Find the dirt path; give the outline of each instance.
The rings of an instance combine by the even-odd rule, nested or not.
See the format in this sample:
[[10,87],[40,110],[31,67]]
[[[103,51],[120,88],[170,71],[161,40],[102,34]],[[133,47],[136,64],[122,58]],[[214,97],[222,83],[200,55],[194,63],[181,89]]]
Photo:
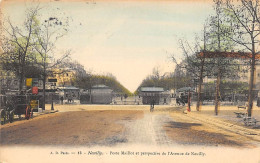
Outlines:
[[143,112],[141,111],[111,111],[108,110],[104,111],[85,111],[65,112],[52,114],[41,117],[37,117],[28,121],[23,121],[23,123],[17,123],[15,122],[6,127],[2,127],[0,131],[0,145],[37,145],[80,146],[107,146],[114,145],[118,143],[122,143],[128,141],[121,135],[125,130],[124,125],[116,123],[119,121],[133,120],[135,119],[142,118]]
[[141,119],[136,120],[125,124],[127,132],[125,134],[128,140],[129,145],[130,144],[134,144],[153,145],[157,145],[155,146],[162,145],[169,145],[174,143],[167,137],[167,136],[163,128],[163,125],[173,119],[167,114],[156,114],[148,112],[144,112],[144,117]]

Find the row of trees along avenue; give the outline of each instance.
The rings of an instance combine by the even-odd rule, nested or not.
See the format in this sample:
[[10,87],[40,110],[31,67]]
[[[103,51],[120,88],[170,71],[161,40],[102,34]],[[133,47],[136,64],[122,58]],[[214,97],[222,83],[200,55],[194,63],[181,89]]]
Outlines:
[[135,94],[138,94],[138,90],[142,87],[154,87],[154,86],[158,87],[162,87],[166,89],[166,90],[177,89],[188,86],[185,84],[191,82],[191,78],[185,74],[177,68],[176,67],[175,72],[171,73],[166,73],[162,74],[159,67],[154,67],[151,75],[149,75],[144,79],[135,92]]
[[[253,104],[253,90],[255,82],[255,76],[256,62],[259,58],[260,17],[259,0],[240,0],[236,1],[230,0],[214,0],[214,8],[215,14],[209,17],[204,26],[202,43],[197,35],[195,38],[195,42],[193,47],[187,40],[180,39],[180,46],[184,55],[184,59],[179,65],[177,62],[174,55],[172,57],[173,61],[180,67],[184,68],[186,72],[190,73],[192,77],[199,80],[198,89],[197,110],[200,111],[201,102],[202,98],[201,97],[203,78],[207,76],[212,76],[216,78],[215,101],[215,114],[218,115],[218,111],[220,99],[220,90],[221,80],[226,77],[234,79],[238,79],[240,74],[241,69],[238,65],[247,61],[249,66],[250,72],[248,95],[248,116],[251,116]],[[243,62],[239,62],[239,58],[245,61]]]
[[73,80],[73,85],[83,89],[87,89],[91,91],[91,88],[95,85],[99,85],[103,84],[109,87],[115,92],[119,94],[123,94],[129,96],[133,95],[132,94],[129,90],[122,85],[116,78],[116,77],[111,74],[102,75],[94,74],[90,72],[89,72],[82,76],[75,76],[75,78]]

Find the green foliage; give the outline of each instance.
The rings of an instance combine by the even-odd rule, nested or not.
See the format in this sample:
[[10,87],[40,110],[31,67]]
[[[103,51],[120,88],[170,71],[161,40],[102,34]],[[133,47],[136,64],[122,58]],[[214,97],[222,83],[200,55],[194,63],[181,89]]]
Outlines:
[[224,92],[228,90],[230,90],[230,92],[233,91],[233,92],[235,91],[237,93],[242,94],[248,90],[248,83],[244,82],[236,81],[222,81],[220,89],[223,93]]
[[129,96],[133,95],[132,94],[129,90],[122,85],[116,78],[111,75],[96,75],[88,74],[88,75],[81,77],[76,77],[74,80],[75,85],[80,88],[83,89],[89,89],[93,86],[96,85],[105,85],[111,88],[114,92],[122,94],[126,94]]
[[[239,81],[230,81],[222,80],[220,86],[220,91],[222,96],[226,94],[236,93],[237,94],[243,94],[248,91],[248,83]],[[215,90],[215,83],[213,82],[209,82],[204,84],[204,92],[211,94],[214,94]]]
[[93,77],[96,84],[103,84],[108,86],[114,90],[114,91],[118,93],[127,94],[129,96],[133,94],[118,81],[117,80],[116,78],[110,76],[100,75],[94,75]]
[[144,79],[135,92],[136,95],[141,87],[161,87],[165,89],[166,90],[177,89],[188,86],[188,82],[189,84],[191,82],[191,78],[186,76],[176,76],[172,74],[171,74],[166,76],[166,75],[159,78],[155,78],[155,76],[151,75],[150,75]]

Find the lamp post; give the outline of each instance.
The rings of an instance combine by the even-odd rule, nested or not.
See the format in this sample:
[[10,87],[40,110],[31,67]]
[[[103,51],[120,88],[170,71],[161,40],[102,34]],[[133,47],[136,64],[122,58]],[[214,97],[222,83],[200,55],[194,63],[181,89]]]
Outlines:
[[[51,106],[51,110],[54,110],[53,97],[53,91],[52,94],[52,99]],[[52,85],[52,92],[54,89],[54,85]]]

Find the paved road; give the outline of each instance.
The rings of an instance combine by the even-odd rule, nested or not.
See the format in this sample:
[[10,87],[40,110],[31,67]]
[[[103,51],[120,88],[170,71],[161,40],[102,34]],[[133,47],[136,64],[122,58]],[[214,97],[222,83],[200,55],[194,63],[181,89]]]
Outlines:
[[120,142],[125,142],[126,140],[122,135],[124,132],[124,125],[117,123],[127,121],[126,119],[137,119],[143,115],[143,111],[122,111],[100,110],[98,111],[74,111],[58,113],[49,114],[40,116],[33,119],[14,122],[13,124],[8,124],[1,127],[1,138],[0,143],[3,145],[57,145],[82,146],[105,145],[114,145]]
[[[80,146],[104,146],[131,145],[137,145],[165,146],[172,147],[178,145],[206,145],[213,146],[218,145],[243,147],[244,146],[251,147],[251,140],[258,141],[256,133],[249,139],[245,135],[240,133],[245,131],[238,127],[233,127],[231,131],[228,123],[213,119],[208,116],[206,120],[202,115],[184,114],[176,108],[167,106],[156,107],[155,112],[149,113],[149,106],[79,106],[74,106],[75,110],[67,105],[61,112],[44,115],[29,120],[17,121],[12,124],[7,124],[1,127],[1,134],[0,145],[57,145]],[[233,131],[237,128],[240,132]]]
[[153,145],[169,145],[174,143],[167,137],[162,125],[164,125],[173,119],[167,114],[151,113],[147,111],[121,111],[117,110],[111,111],[101,111],[74,111],[57,113],[45,115],[41,117],[37,117],[28,121],[27,120],[15,122],[6,126],[1,126],[1,138],[0,143],[3,145],[85,145],[89,146],[96,145],[107,145],[107,146],[125,143],[130,144]]
[[172,118],[167,114],[156,114],[148,112],[144,112],[144,118],[140,119],[126,123],[125,124],[127,128],[126,136],[129,143],[131,144],[135,144],[154,145],[158,146],[159,145],[168,146],[173,144],[173,141],[170,140],[166,134],[165,130],[163,128],[164,125],[172,120]]

